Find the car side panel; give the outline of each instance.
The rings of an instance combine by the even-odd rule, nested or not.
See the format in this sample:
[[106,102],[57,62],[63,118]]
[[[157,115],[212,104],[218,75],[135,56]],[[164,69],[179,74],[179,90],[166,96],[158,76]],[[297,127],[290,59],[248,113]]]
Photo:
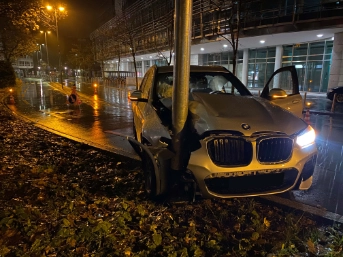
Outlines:
[[293,95],[289,95],[285,98],[281,98],[269,100],[272,101],[270,102],[277,105],[291,112],[300,118],[304,117],[303,116],[302,112],[303,110],[303,100],[300,94],[297,94]]
[[139,103],[143,105],[142,106],[141,110],[142,110],[142,135],[150,144],[154,146],[158,146],[159,144],[159,139],[162,137],[170,138],[170,135],[166,128],[162,123],[153,106],[149,103]]

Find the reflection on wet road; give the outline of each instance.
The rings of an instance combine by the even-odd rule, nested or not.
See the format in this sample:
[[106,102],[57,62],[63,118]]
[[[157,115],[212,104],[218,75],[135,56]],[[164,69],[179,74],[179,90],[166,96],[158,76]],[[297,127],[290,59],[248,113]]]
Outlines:
[[294,193],[295,199],[300,202],[315,206],[324,208],[334,213],[343,214],[343,199],[340,198],[343,196],[343,164],[342,166],[343,158],[343,116],[332,118],[326,115],[311,115],[311,122],[317,133],[318,158],[314,176],[313,186],[307,191],[298,191]]
[[[37,83],[32,82],[24,84],[15,94],[16,104],[9,107],[14,111],[22,114],[38,124],[55,131],[91,144],[103,146],[118,153],[137,158],[135,154],[127,142],[125,135],[132,136],[132,114],[130,104],[128,100],[128,88],[117,88],[109,86],[98,86],[96,94],[91,83],[76,83],[78,93],[82,101],[81,106],[72,106],[67,104],[67,96],[71,91],[70,87],[62,86],[58,84]],[[343,199],[339,196],[343,195],[343,123],[343,115],[334,116],[311,114],[311,122],[317,133],[317,143],[319,152],[314,177],[313,186],[307,191],[297,191],[293,194],[296,201],[306,204],[326,209],[331,212],[343,215]],[[311,104],[311,110],[324,111],[330,111],[332,102],[323,97],[315,98],[307,97]],[[343,105],[336,105],[336,112],[343,114]]]
[[93,142],[96,145],[102,145],[106,148],[122,153],[136,156],[134,152],[126,141],[125,135],[132,135],[132,114],[130,104],[127,97],[128,90],[119,90],[109,87],[100,87],[95,95],[91,83],[77,83],[77,90],[82,102],[80,106],[74,106],[67,103],[67,97],[72,89],[54,82],[52,87],[45,83],[34,81],[35,82],[25,83],[16,93],[16,104],[10,107],[12,110],[21,114],[38,124],[60,132],[65,135],[79,139],[87,143]]

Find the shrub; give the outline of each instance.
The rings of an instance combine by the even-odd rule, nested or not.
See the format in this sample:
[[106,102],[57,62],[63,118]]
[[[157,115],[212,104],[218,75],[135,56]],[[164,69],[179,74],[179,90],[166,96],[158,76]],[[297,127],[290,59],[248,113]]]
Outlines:
[[6,61],[0,61],[0,88],[5,88],[10,86],[14,86],[16,83],[16,78],[14,70],[10,62]]

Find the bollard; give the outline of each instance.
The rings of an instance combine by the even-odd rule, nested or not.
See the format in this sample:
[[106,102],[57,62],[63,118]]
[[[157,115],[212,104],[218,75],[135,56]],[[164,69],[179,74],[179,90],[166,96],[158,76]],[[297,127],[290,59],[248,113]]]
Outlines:
[[305,92],[304,96],[303,105],[303,109],[306,105],[307,93],[308,92]]
[[309,108],[308,107],[305,114],[304,121],[309,125],[311,125],[310,116]]
[[335,93],[333,99],[332,103],[331,112],[333,113],[335,108],[336,98],[337,93]]
[[14,97],[12,93],[13,93],[13,89],[12,88],[8,91],[10,91],[9,100],[9,104],[15,104]]

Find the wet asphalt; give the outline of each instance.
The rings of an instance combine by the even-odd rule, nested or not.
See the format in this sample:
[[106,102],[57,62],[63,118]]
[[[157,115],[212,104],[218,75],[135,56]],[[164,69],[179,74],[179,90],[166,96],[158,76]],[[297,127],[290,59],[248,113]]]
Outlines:
[[[15,103],[7,105],[12,111],[40,127],[69,138],[82,142],[132,158],[139,159],[127,141],[127,136],[133,136],[131,104],[128,98],[129,92],[135,89],[132,85],[128,87],[103,84],[99,85],[95,91],[93,83],[69,80],[64,82],[63,89],[61,84],[43,82],[38,79],[27,79],[20,88],[14,90]],[[306,94],[306,102],[310,103],[309,107],[311,125],[315,128],[317,135],[318,157],[314,175],[313,187],[306,191],[294,191],[290,194],[285,194],[278,196],[299,204],[308,205],[322,211],[327,211],[334,214],[343,215],[343,124],[343,104],[335,104],[334,113],[330,112],[332,108],[332,103],[322,94]],[[80,106],[74,106],[67,104],[67,96],[71,91],[71,86],[75,82],[82,102]]]

